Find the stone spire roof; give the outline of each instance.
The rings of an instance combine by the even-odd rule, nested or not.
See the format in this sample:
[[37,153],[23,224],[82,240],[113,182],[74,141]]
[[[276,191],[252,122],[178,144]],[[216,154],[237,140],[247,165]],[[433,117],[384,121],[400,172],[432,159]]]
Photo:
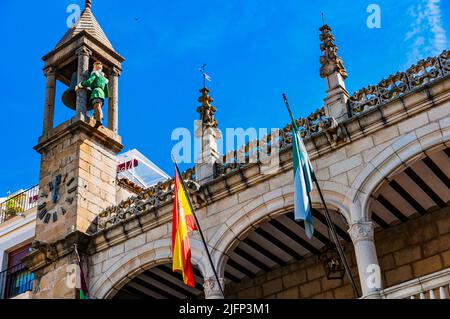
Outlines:
[[56,46],[57,48],[68,42],[80,33],[84,31],[92,36],[103,44],[109,48],[113,50],[113,48],[110,42],[91,11],[91,7],[92,3],[91,0],[86,0],[85,4],[85,8],[76,24],[70,28]]
[[320,35],[320,42],[321,40],[320,50],[324,53],[320,58],[321,67],[320,70],[320,77],[325,78],[336,72],[341,74],[342,78],[346,79],[348,75],[343,63],[342,59],[337,55],[338,49],[335,43],[334,44],[335,39],[331,32],[332,30],[326,23],[319,29],[322,33]]

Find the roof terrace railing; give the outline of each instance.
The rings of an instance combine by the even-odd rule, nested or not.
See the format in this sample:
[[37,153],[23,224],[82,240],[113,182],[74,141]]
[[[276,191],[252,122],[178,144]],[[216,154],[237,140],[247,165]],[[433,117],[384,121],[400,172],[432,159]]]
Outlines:
[[25,212],[37,206],[39,195],[39,186],[37,185],[31,188],[13,196],[0,203],[0,224],[16,216],[19,216]]

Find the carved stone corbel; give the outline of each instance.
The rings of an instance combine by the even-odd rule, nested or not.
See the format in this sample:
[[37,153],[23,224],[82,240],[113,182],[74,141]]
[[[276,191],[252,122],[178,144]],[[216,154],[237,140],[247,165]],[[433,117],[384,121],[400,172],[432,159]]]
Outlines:
[[344,133],[343,133],[341,128],[336,120],[332,117],[329,117],[323,116],[319,122],[319,126],[322,131],[324,132],[330,144],[334,147],[338,144],[338,142],[344,139]]
[[200,206],[205,203],[206,203],[206,197],[201,188],[200,184],[192,180],[186,180],[185,183],[191,199],[192,199],[193,203],[193,205]]
[[53,261],[57,259],[58,255],[57,249],[55,244],[51,244],[42,242],[37,240],[34,240],[32,244],[32,248],[37,250],[44,254],[46,261]]

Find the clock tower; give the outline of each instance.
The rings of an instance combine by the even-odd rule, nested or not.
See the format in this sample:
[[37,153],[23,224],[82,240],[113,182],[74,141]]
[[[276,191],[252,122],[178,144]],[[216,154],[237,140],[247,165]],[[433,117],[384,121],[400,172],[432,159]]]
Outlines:
[[[35,275],[33,290],[33,298],[77,298],[79,286],[70,284],[71,271],[77,263],[77,253],[85,261],[86,251],[89,241],[89,235],[96,226],[96,219],[99,213],[108,206],[115,205],[116,183],[116,154],[122,150],[121,138],[118,134],[118,78],[121,72],[121,64],[124,60],[114,49],[91,11],[91,1],[87,0],[85,8],[76,24],[70,28],[53,50],[42,58],[45,63],[44,72],[46,79],[43,130],[35,150],[41,154],[38,207],[35,240],[33,244],[33,251],[26,261]],[[102,62],[103,72],[109,87],[109,98],[104,100],[103,110],[107,112],[107,123],[100,127],[91,116],[90,91],[82,88],[75,91],[76,85],[90,76],[94,62]],[[53,122],[56,97],[61,100],[61,104],[73,109],[73,117],[55,127]],[[57,80],[68,86],[64,92],[56,92]],[[83,267],[86,276],[87,269]]]

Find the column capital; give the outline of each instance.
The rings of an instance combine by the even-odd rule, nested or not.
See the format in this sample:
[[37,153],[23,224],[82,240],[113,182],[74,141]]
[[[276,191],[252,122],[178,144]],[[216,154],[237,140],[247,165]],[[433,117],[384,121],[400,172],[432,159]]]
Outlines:
[[356,243],[363,240],[373,241],[374,239],[374,227],[372,222],[368,221],[359,221],[361,222],[356,222],[351,225],[348,231],[350,235],[353,242],[354,243]]
[[45,68],[43,72],[46,77],[53,75],[57,74],[56,73],[56,68],[51,66],[50,66],[46,68]]
[[110,75],[115,77],[119,77],[121,74],[121,70],[119,68],[113,67],[110,72]]
[[88,57],[92,56],[92,52],[89,48],[85,46],[82,46],[76,50],[76,55],[78,56],[82,55],[80,56],[90,56]]
[[[223,299],[224,297],[218,284],[217,279],[213,276],[214,277],[205,278],[204,281],[203,285],[204,289],[205,299]],[[221,284],[222,289],[224,289],[224,286],[225,282],[224,278],[219,278],[220,286]]]

